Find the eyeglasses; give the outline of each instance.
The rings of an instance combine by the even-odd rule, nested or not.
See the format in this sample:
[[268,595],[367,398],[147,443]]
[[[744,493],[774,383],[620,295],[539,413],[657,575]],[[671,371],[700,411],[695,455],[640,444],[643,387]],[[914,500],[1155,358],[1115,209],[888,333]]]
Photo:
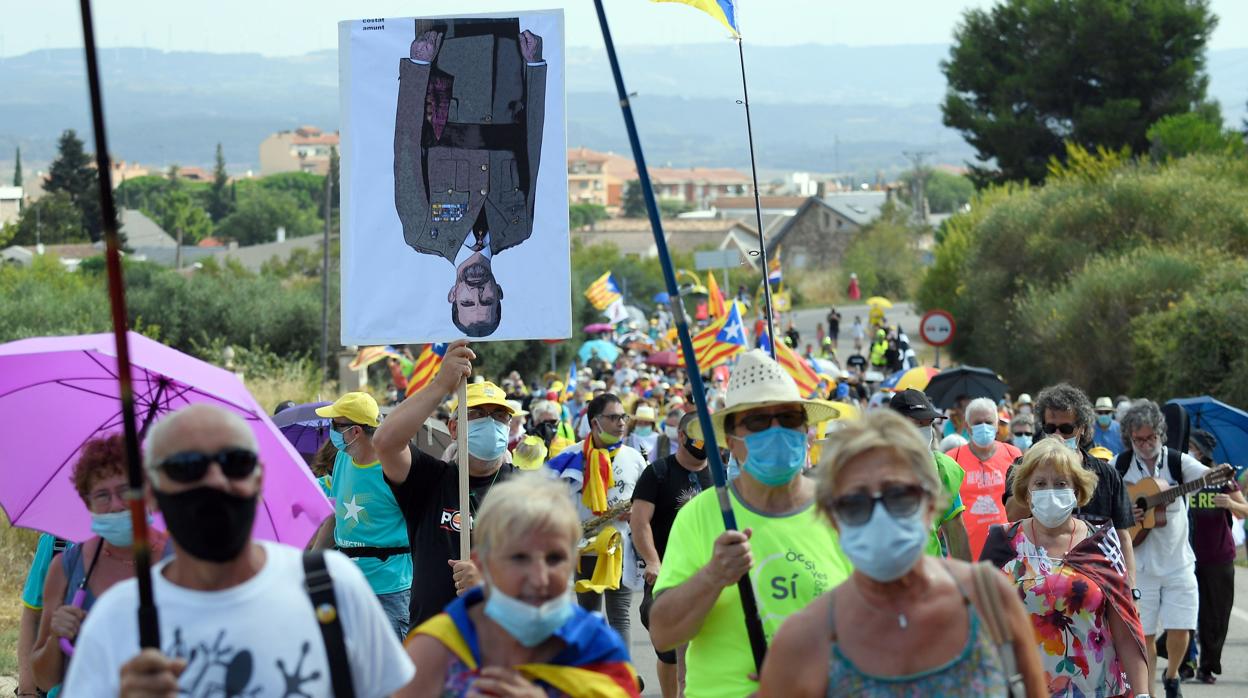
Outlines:
[[217,462],[226,478],[233,480],[240,480],[252,475],[258,464],[258,454],[245,448],[224,448],[216,453],[205,453],[197,451],[188,451],[175,454],[162,461],[159,466],[171,480],[181,483],[195,482],[203,478],[212,462]]
[[1132,437],[1131,442],[1136,445],[1143,446],[1147,446],[1153,443],[1158,440],[1158,434],[1152,434],[1154,435],[1144,438],[1140,438]]
[[1060,425],[1056,424],[1046,423],[1043,427],[1044,432],[1047,434],[1053,434],[1059,431],[1064,436],[1071,436],[1078,428],[1075,424],[1065,423]]
[[629,420],[629,416],[623,412],[618,414],[602,414],[598,416],[598,419],[604,419],[616,424],[626,424]]
[[862,526],[870,520],[877,502],[883,502],[885,509],[895,517],[909,517],[916,513],[928,491],[921,486],[916,484],[888,486],[881,493],[875,496],[862,493],[844,495],[835,499],[832,503],[832,510],[838,522],[851,526]]
[[776,414],[753,414],[740,419],[737,423],[743,426],[749,431],[755,433],[764,431],[772,425],[773,421],[784,429],[798,429],[804,427],[806,423],[805,411],[789,411]]
[[476,408],[470,408],[467,413],[469,421],[476,420],[482,418],[490,418],[497,422],[505,424],[510,422],[512,416],[507,410],[503,409],[488,410]]
[[331,422],[331,429],[341,434],[347,430],[358,425],[354,423],[349,423]]
[[114,498],[124,504],[126,501],[126,496],[128,492],[128,486],[122,485],[112,490],[102,489],[89,494],[87,498],[93,509],[101,509],[109,506]]

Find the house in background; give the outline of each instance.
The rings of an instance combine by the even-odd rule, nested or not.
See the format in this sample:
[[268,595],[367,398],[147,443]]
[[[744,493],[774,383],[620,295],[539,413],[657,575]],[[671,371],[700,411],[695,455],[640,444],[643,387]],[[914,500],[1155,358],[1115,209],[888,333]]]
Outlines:
[[893,198],[891,191],[871,190],[833,193],[822,197],[810,197],[784,225],[767,239],[766,244],[769,257],[774,256],[778,247],[781,264],[784,268],[799,269],[821,268],[830,269],[839,266],[851,241],[862,228],[879,217],[885,204]]
[[17,222],[21,209],[24,193],[23,188],[15,186],[0,186],[0,226]]
[[603,206],[612,214],[617,213],[622,204],[624,188],[627,182],[636,178],[636,171],[632,160],[611,152],[600,152],[581,147],[569,149],[567,154],[569,203],[588,203]]
[[259,149],[261,177],[284,172],[306,172],[323,175],[328,173],[330,158],[332,149],[339,147],[340,140],[338,132],[326,133],[313,126],[304,126],[292,131],[281,131],[266,138],[261,143]]
[[657,198],[678,200],[695,209],[704,210],[711,208],[718,199],[725,197],[741,197],[752,196],[753,190],[749,175],[738,170],[727,168],[691,168],[649,167],[649,173]]
[[[757,248],[757,233],[754,228],[740,221],[717,219],[696,220],[680,219],[663,220],[664,235],[670,250],[677,252],[688,252],[713,249],[737,249],[742,253],[743,263],[749,263],[748,251]],[[572,240],[588,246],[603,244],[612,244],[624,255],[642,258],[651,258],[657,256],[657,249],[648,219],[611,219],[597,222],[589,230],[576,230],[572,232]]]

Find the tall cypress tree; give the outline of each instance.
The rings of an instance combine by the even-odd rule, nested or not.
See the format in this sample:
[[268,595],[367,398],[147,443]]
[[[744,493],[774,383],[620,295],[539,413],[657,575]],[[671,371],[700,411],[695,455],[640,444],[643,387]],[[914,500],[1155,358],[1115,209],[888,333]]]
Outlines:
[[13,186],[20,187],[23,185],[23,175],[22,170],[20,146],[16,148],[15,165],[15,169],[13,182]]
[[218,223],[232,212],[234,207],[231,193],[226,189],[229,184],[225,166],[225,160],[221,143],[216,145],[216,158],[213,183],[210,191],[208,205],[208,213],[214,223]]

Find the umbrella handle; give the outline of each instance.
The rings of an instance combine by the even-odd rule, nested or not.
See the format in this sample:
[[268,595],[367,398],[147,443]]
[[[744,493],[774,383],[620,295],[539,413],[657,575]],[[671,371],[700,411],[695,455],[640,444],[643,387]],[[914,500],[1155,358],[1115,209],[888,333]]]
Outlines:
[[[82,608],[85,599],[86,593],[85,589],[80,587],[74,594],[71,605],[76,608]],[[74,653],[73,643],[67,638],[61,637],[59,640],[59,645],[62,651],[67,657],[71,657]]]

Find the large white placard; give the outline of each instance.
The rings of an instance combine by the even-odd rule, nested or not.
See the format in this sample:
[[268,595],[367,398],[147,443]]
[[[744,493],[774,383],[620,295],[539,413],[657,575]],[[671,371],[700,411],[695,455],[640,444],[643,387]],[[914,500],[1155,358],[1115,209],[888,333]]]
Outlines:
[[568,338],[571,330],[563,23],[561,10],[457,17],[361,19],[339,23],[342,159],[341,324],[343,345],[363,345],[449,341],[467,336],[477,341]]

